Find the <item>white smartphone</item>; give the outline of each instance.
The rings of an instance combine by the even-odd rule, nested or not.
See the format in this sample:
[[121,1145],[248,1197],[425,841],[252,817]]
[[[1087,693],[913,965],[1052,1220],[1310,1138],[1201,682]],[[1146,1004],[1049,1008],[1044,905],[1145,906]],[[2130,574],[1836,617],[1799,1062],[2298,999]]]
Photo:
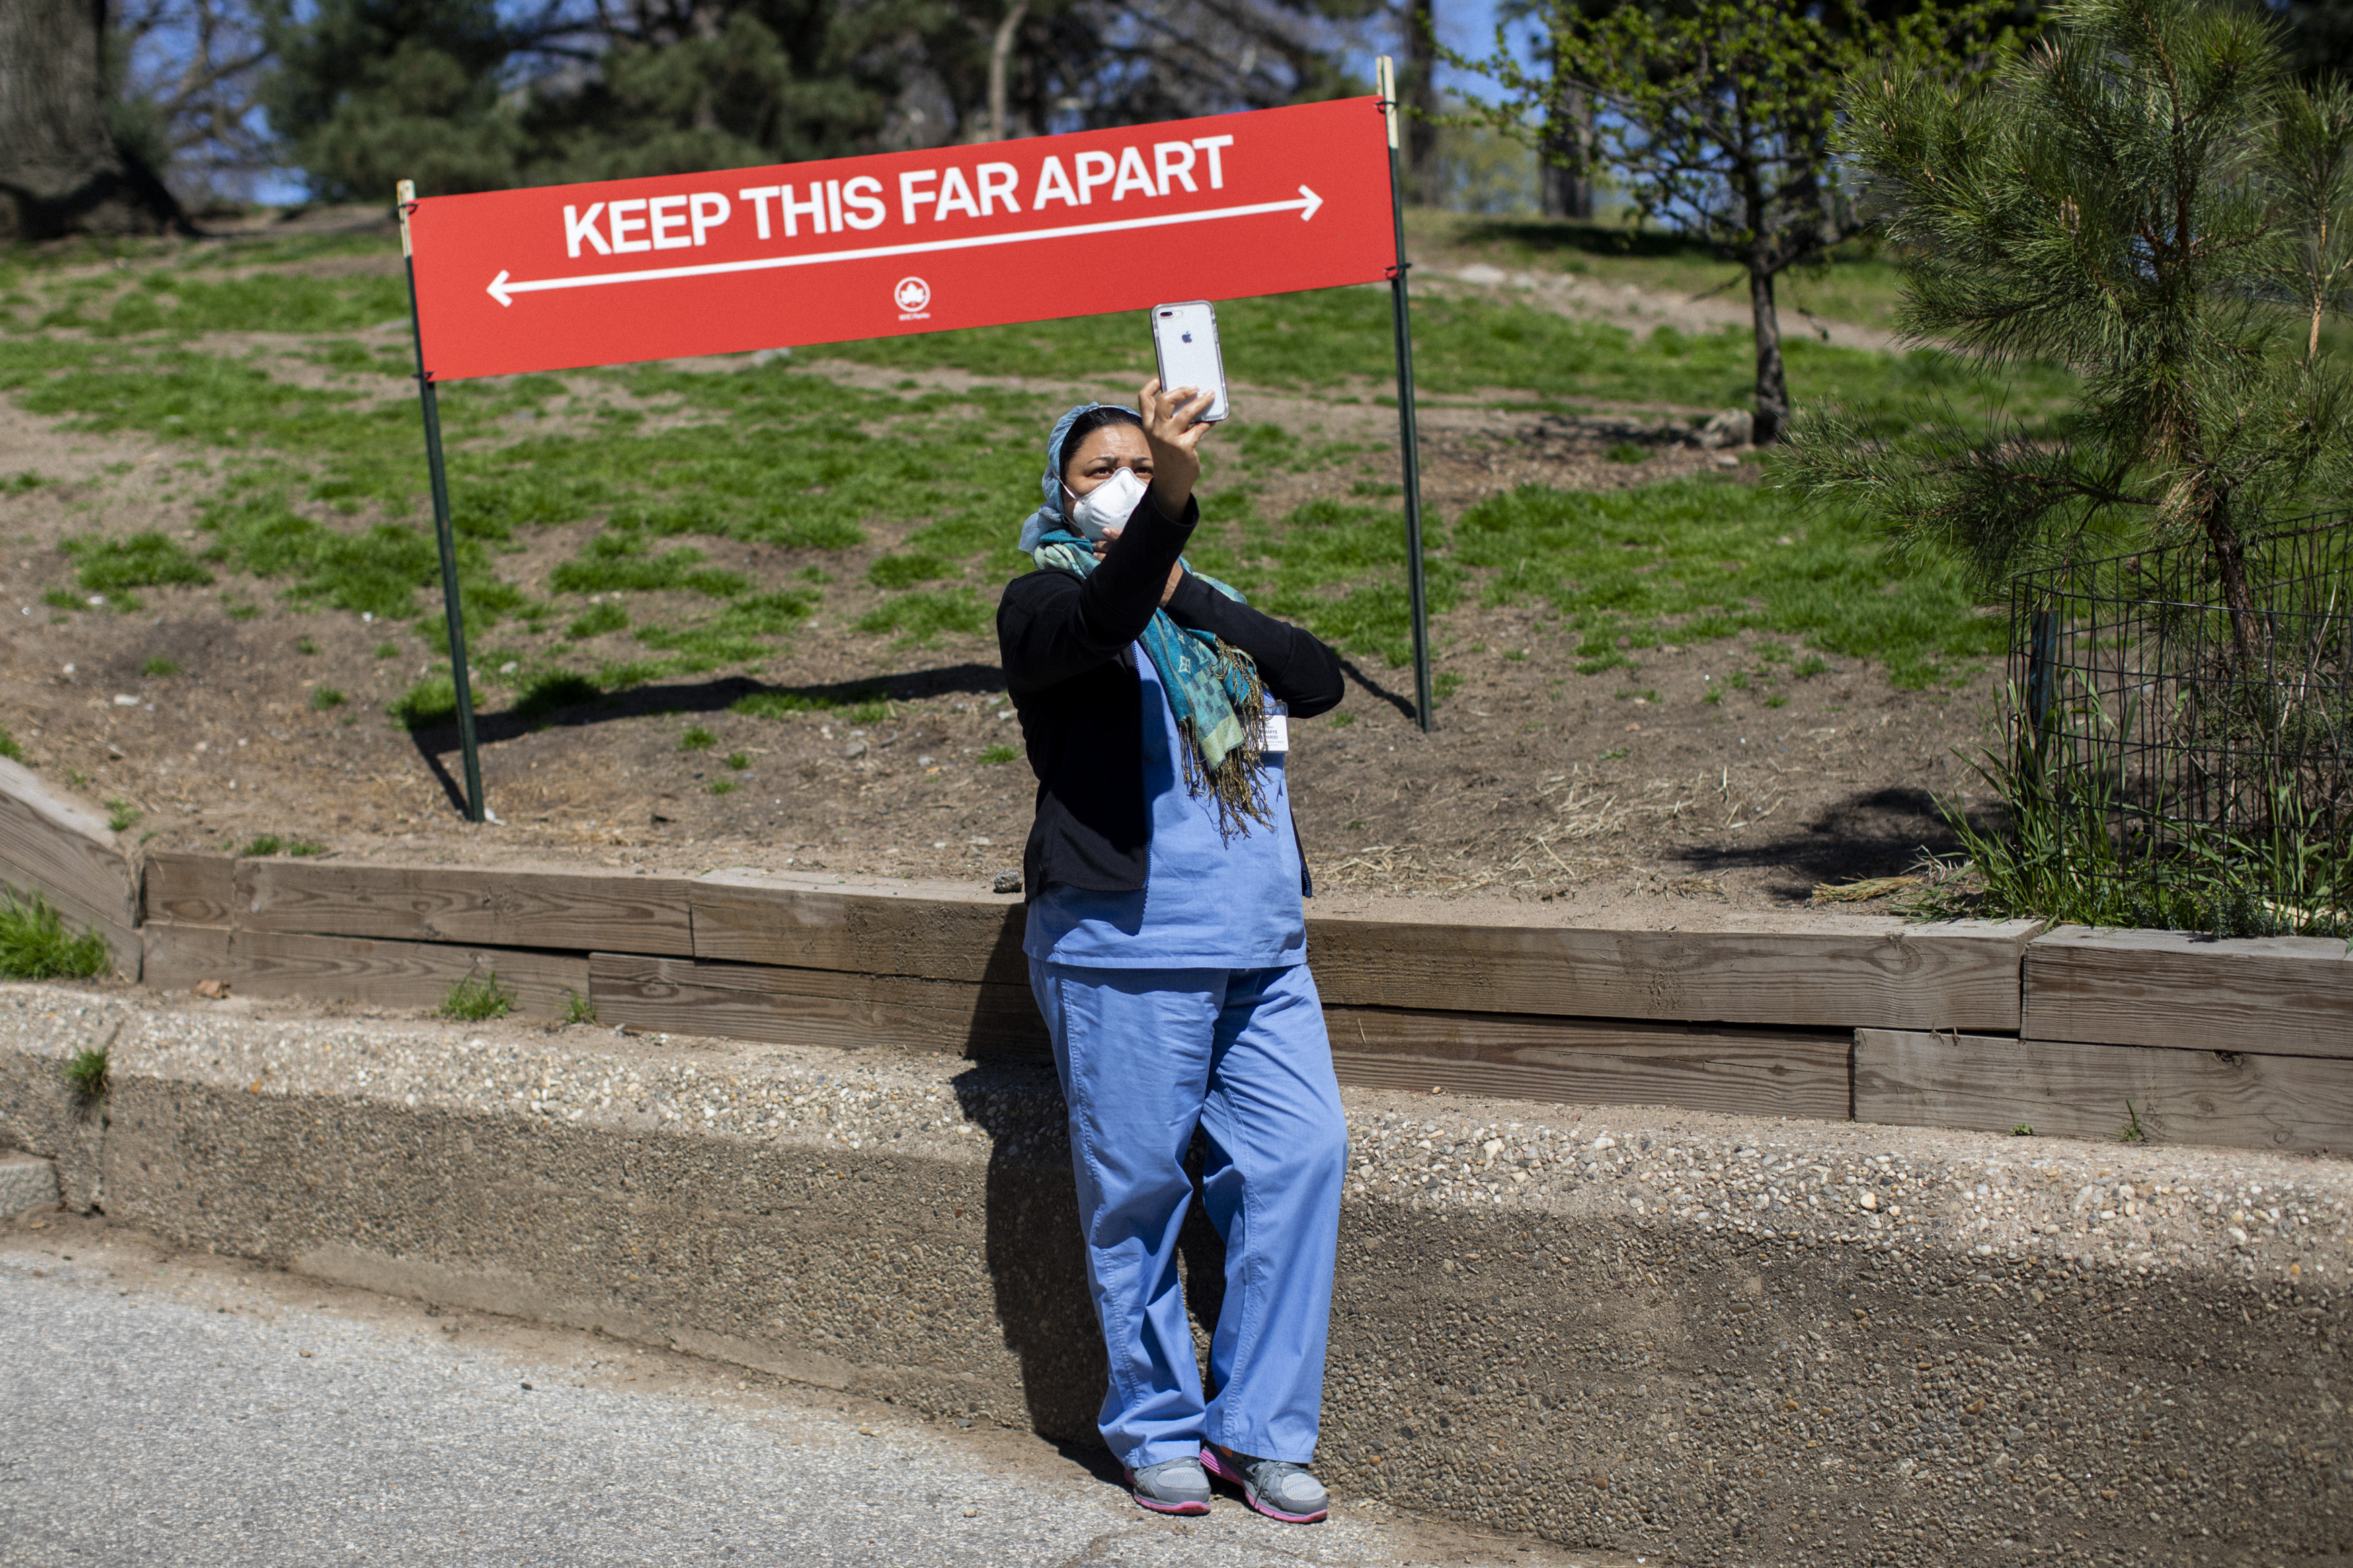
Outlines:
[[1160,384],[1165,388],[1189,386],[1212,393],[1212,401],[1200,421],[1210,423],[1225,420],[1230,412],[1213,305],[1208,300],[1158,305],[1152,310],[1152,328]]

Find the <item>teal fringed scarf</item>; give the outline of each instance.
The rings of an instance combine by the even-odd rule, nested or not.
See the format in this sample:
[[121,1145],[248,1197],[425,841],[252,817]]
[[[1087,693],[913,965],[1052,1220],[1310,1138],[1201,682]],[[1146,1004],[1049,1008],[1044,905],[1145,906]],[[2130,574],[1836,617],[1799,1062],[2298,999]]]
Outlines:
[[[1248,821],[1271,826],[1265,799],[1261,740],[1267,710],[1265,689],[1250,658],[1206,632],[1179,626],[1163,610],[1155,610],[1141,639],[1171,705],[1182,741],[1184,779],[1188,794],[1198,796],[1206,786],[1215,792],[1221,834],[1249,833]],[[1091,545],[1077,535],[1059,528],[1043,533],[1029,552],[1039,568],[1069,570],[1084,578],[1100,564]],[[1201,581],[1240,603],[1243,595],[1213,577],[1200,576]]]

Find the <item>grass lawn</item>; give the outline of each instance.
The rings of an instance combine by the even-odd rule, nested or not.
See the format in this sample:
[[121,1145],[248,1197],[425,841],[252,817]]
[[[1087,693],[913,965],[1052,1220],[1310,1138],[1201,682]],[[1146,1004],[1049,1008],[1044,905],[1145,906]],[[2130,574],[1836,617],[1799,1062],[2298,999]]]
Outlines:
[[[1020,565],[1009,536],[1035,492],[1036,446],[1052,405],[1015,385],[944,395],[907,381],[893,390],[855,389],[809,368],[814,358],[1016,377],[1149,374],[1151,350],[1138,321],[1081,319],[843,345],[714,373],[642,365],[450,384],[442,390],[469,631],[500,633],[516,700],[625,686],[680,672],[758,667],[818,612],[838,574],[812,564],[777,580],[710,561],[723,542],[825,557],[885,537],[892,547],[863,573],[879,597],[856,628],[903,647],[987,628],[996,584]],[[195,541],[109,535],[97,518],[48,599],[59,616],[126,611],[143,587],[246,573],[302,605],[398,622],[443,647],[418,425],[403,341],[384,329],[406,316],[397,274],[300,269],[385,248],[369,237],[111,247],[121,266],[81,266],[108,248],[0,258],[0,386],[24,409],[90,431],[137,431],[173,442],[200,525]],[[1645,646],[1757,630],[1883,660],[1895,680],[1914,685],[1999,647],[1999,628],[1936,573],[1889,574],[1868,518],[1802,514],[1767,486],[1700,479],[1599,495],[1521,489],[1430,523],[1432,602],[1542,600],[1597,670]],[[1377,496],[1377,453],[1256,422],[1222,433],[1197,563],[1357,654],[1402,662],[1406,638],[1401,526],[1395,500],[1317,500],[1266,516],[1260,495],[1271,475],[1324,469]],[[1508,302],[1466,298],[1417,305],[1417,367],[1427,393],[1571,407],[1608,403],[1703,410],[1745,404],[1752,363],[1746,332],[1644,336]],[[1229,369],[1239,382],[1347,400],[1382,399],[1391,371],[1386,291],[1355,289],[1231,302],[1223,312]],[[1664,287],[1712,287],[1725,268],[1681,246],[1565,225],[1483,223],[1417,215],[1420,243]],[[1788,365],[1799,399],[1837,399],[1897,426],[1938,399],[1981,407],[1996,395],[1947,355],[1876,353],[1791,341]],[[1883,310],[1893,274],[1863,257],[1824,270],[1858,320]],[[512,564],[540,529],[590,524],[567,558],[524,574]],[[2062,375],[2022,376],[2007,395],[2036,414],[2065,394]],[[590,658],[579,644],[627,630],[643,657]],[[689,608],[641,621],[628,596],[658,590]],[[429,680],[396,706],[410,720],[447,707]]]

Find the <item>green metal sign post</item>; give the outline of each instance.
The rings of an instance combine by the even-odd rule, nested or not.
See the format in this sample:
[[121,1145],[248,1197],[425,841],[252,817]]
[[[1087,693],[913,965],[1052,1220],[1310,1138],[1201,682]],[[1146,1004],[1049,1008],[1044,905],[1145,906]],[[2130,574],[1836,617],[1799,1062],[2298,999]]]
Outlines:
[[412,324],[436,531],[451,661],[453,688],[462,758],[467,820],[480,823],[486,815],[459,591],[451,513],[436,390],[426,371],[417,299],[414,256],[409,229],[409,213],[416,199],[414,182],[401,180],[396,188],[404,256],[411,302]]
[[1391,276],[1394,339],[1398,377],[1403,492],[1417,719],[1423,732],[1431,731],[1433,706],[1419,486],[1418,436],[1412,363],[1403,203],[1402,157],[1394,67],[1389,56],[1377,60],[1377,90],[1387,119],[1396,258]]

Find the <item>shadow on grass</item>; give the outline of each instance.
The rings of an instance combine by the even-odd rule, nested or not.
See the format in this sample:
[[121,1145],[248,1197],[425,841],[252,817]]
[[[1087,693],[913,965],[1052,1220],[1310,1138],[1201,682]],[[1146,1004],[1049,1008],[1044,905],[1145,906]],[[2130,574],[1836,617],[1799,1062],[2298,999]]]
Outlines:
[[[965,663],[838,682],[795,686],[773,685],[740,676],[691,683],[652,683],[599,694],[559,706],[520,701],[501,710],[477,710],[475,724],[478,744],[484,748],[551,728],[580,728],[629,718],[724,711],[749,699],[771,699],[783,710],[825,711],[881,700],[910,700],[947,694],[990,695],[1005,691],[1003,672],[997,666]],[[459,727],[452,717],[409,728],[410,738],[455,810],[464,813],[463,785],[445,760],[460,751]]]

